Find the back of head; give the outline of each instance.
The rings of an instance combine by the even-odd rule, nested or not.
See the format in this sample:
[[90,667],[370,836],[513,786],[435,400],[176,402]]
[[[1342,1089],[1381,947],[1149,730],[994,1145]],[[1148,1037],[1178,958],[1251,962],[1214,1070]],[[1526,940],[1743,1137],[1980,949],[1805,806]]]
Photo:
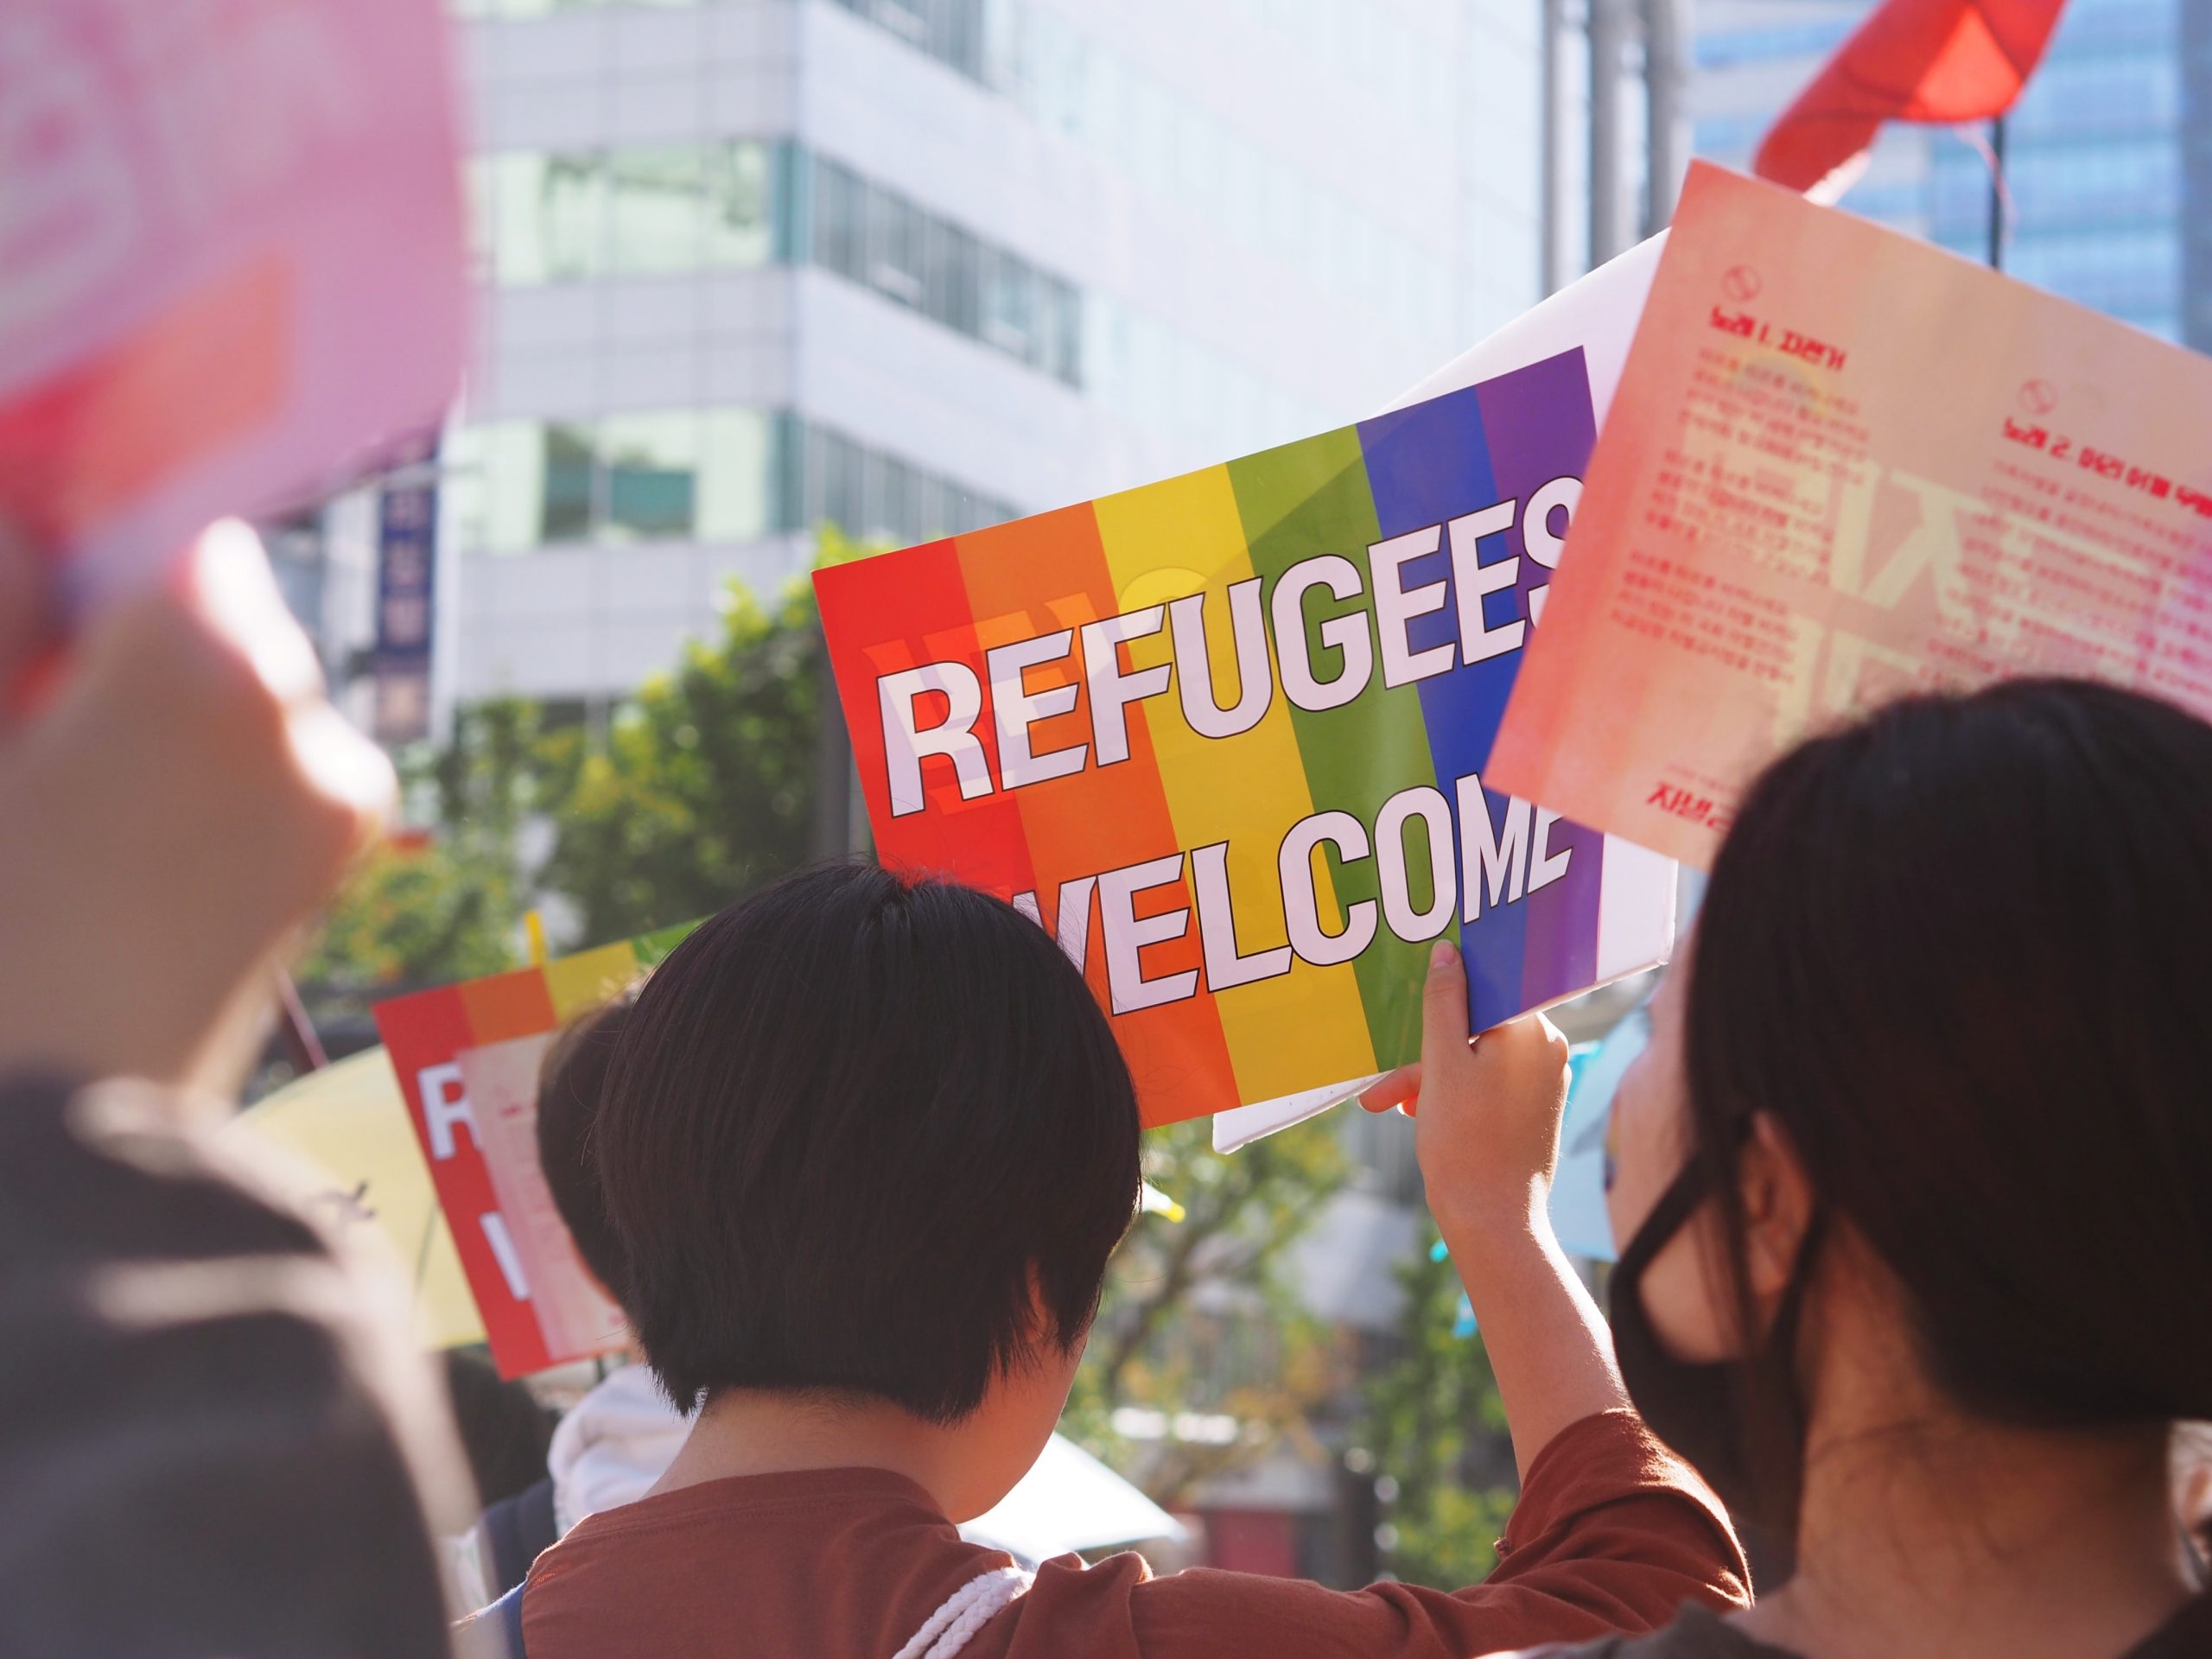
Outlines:
[[611,1062],[637,994],[634,985],[602,1006],[575,1018],[546,1053],[539,1081],[536,1132],[541,1167],[556,1209],[587,1268],[617,1301],[622,1298],[624,1273],[619,1244],[608,1222],[591,1150],[599,1107]]
[[[2004,1421],[2049,1426],[2113,1426],[2212,1414],[2212,1015],[2211,728],[2164,702],[2086,682],[2034,681],[1901,702],[1785,756],[1753,788],[1716,862],[1702,914],[1688,1015],[1686,1061],[1700,1156],[1720,1174],[1751,1112],[1774,1114],[1800,1154],[1818,1203],[1868,1241],[1902,1285],[1930,1377],[1967,1411]],[[1725,1216],[1740,1252],[1742,1217]]]
[[958,886],[840,864],[789,876],[707,922],[662,963],[640,994],[618,1049],[601,1109],[595,1152],[608,1212],[627,1267],[625,1303],[646,1356],[679,1403],[718,1389],[830,1389],[875,1395],[933,1421],[955,1421],[980,1403],[993,1377],[1044,1338],[1072,1348],[1094,1313],[1107,1258],[1133,1216],[1140,1186],[1137,1109],[1123,1060],[1081,976],[1039,928],[1003,902]]

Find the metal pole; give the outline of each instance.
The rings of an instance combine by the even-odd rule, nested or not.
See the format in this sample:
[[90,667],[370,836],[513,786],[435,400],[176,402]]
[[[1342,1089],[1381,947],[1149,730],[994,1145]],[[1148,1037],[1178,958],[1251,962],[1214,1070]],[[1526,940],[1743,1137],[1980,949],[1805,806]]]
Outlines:
[[1686,15],[1689,0],[1643,0],[1646,92],[1648,174],[1643,234],[1654,234],[1669,224],[1687,162],[1686,125],[1682,107],[1686,73],[1684,45],[1688,34]]
[[327,1065],[327,1054],[300,996],[289,970],[281,967],[276,970],[275,987],[279,1009],[278,1032],[295,1071],[302,1075],[321,1069]]
[[1565,271],[1561,250],[1563,152],[1565,134],[1564,100],[1560,94],[1560,37],[1564,25],[1564,0],[1541,0],[1540,26],[1540,284],[1545,296],[1557,291],[1563,284]]
[[2005,243],[2005,172],[2006,156],[2006,117],[2000,113],[1992,123],[1990,137],[1992,164],[1988,237],[1988,263],[1993,270],[2002,270]]
[[1589,124],[1589,262],[1595,268],[1624,250],[1629,240],[1624,208],[1621,72],[1624,56],[1625,8],[1630,0],[1588,0],[1590,119]]

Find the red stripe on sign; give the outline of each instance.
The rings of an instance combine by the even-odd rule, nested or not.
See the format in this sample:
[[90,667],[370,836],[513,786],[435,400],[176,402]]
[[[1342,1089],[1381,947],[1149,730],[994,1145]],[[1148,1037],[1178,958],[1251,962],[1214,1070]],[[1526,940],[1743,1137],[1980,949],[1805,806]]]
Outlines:
[[[821,570],[814,577],[823,624],[879,854],[886,866],[947,875],[1006,898],[1034,888],[1035,880],[1019,807],[996,786],[1001,773],[988,696],[984,652],[953,541],[945,540]],[[923,807],[893,816],[884,726],[883,680],[932,664],[965,668],[982,690],[982,707],[971,728],[987,762],[989,792],[964,798],[956,762],[946,755],[924,754],[918,766]],[[950,699],[928,692],[916,702],[917,724],[932,728],[944,719]]]
[[[512,1296],[482,1219],[499,1211],[498,1199],[470,1118],[456,1109],[462,1097],[456,1062],[462,1052],[498,1038],[480,1033],[472,1021],[471,1001],[461,987],[447,987],[378,1004],[373,1011],[499,1369],[509,1378],[543,1369],[550,1363],[533,1308]],[[544,996],[542,976],[531,971],[501,977],[537,979],[541,1001]]]

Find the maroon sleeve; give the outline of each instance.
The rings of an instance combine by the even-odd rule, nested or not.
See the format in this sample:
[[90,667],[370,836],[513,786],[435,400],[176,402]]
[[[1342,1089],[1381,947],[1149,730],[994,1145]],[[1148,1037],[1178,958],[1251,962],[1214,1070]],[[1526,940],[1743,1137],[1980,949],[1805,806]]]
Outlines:
[[1741,1550],[1717,1500],[1629,1411],[1599,1413],[1568,1426],[1536,1458],[1501,1547],[1501,1564],[1485,1582],[1454,1592],[1394,1583],[1342,1592],[1306,1582],[1198,1569],[1130,1586],[1130,1617],[1143,1659],[1213,1659],[1226,1652],[1263,1654],[1269,1659],[1465,1659],[1464,1656],[1651,1630],[1666,1623],[1686,1599],[1726,1610],[1748,1603],[1747,1573]]

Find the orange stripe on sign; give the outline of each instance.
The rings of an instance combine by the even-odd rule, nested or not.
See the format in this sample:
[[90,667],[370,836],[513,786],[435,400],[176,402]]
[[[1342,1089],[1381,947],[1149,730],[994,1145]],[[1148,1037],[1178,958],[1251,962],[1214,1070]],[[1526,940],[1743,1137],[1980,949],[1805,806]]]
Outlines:
[[[1119,610],[1091,506],[1084,505],[957,538],[961,574],[987,648],[1066,629],[1073,634],[1067,656],[1029,668],[1023,680],[1031,695],[1083,683],[1081,626]],[[1088,753],[1079,772],[1013,790],[1039,885],[1038,899],[1046,925],[1056,927],[1059,883],[1179,851],[1141,708],[1128,711],[1128,760],[1101,768]],[[1238,1099],[1228,1047],[1212,996],[1204,987],[1202,950],[1188,876],[1138,897],[1138,913],[1154,914],[1178,907],[1192,912],[1182,937],[1145,947],[1140,966],[1148,979],[1197,969],[1199,987],[1192,997],[1113,1017],[1113,1025],[1136,1084],[1146,1124],[1157,1125],[1221,1109]],[[1074,709],[1030,726],[1030,748],[1039,758],[1074,749],[1090,739],[1090,711],[1080,690]],[[1110,1009],[1094,894],[1084,966],[1087,977]]]
[[529,968],[464,983],[457,988],[468,1018],[473,1046],[481,1046],[558,1029],[559,1020],[542,969]]
[[269,252],[199,289],[96,356],[0,404],[0,511],[42,549],[60,550],[133,504],[162,481],[241,438],[278,415],[291,378],[292,274],[283,256]]

